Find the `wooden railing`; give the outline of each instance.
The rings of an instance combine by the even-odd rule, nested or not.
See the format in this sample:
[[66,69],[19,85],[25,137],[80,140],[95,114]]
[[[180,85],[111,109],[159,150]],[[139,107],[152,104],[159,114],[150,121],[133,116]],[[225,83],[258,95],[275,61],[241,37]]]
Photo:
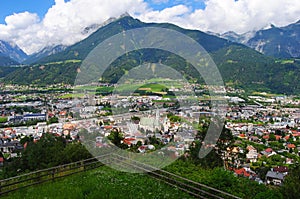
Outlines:
[[54,167],[46,169],[36,171],[28,173],[22,175],[0,180],[0,196],[4,194],[18,190],[27,187],[45,182],[53,180],[74,174],[103,166],[104,164],[97,160],[100,158],[103,159],[108,157],[110,155],[102,155],[104,156],[93,158],[87,159],[80,161],[75,162]]

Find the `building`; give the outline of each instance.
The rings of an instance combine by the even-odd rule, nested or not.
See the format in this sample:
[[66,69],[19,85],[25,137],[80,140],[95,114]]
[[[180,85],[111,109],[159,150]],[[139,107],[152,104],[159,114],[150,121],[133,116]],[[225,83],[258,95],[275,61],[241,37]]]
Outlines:
[[266,183],[269,184],[280,185],[278,186],[282,185],[282,184],[284,180],[284,176],[285,176],[284,174],[279,172],[273,171],[273,168],[272,170],[267,172],[266,177]]

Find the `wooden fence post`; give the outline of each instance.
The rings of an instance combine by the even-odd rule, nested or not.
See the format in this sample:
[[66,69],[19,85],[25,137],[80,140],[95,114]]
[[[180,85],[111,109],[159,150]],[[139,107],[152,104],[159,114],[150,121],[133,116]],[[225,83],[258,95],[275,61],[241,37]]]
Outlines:
[[52,172],[52,181],[54,181],[55,177],[54,179],[55,173],[55,169],[53,169]]

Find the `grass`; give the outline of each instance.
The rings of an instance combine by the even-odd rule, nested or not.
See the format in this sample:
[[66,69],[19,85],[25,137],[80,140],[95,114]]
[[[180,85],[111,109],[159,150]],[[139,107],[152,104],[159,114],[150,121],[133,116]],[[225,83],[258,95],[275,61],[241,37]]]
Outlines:
[[8,118],[6,117],[0,117],[0,123],[4,123],[8,121]]
[[64,99],[79,98],[81,98],[85,95],[82,93],[68,93],[70,94],[66,94],[59,96],[59,98]]
[[295,61],[292,59],[287,59],[285,60],[276,60],[275,63],[288,64],[293,64]]
[[252,95],[260,96],[265,97],[274,97],[281,96],[283,95],[270,93],[262,92],[258,92],[254,91],[256,92],[252,92]]
[[74,199],[89,198],[93,198],[97,199],[104,198],[148,198],[192,198],[191,196],[183,192],[164,183],[154,179],[145,174],[134,174],[117,171],[107,167],[103,167],[98,169],[89,171],[71,176],[66,178],[57,180],[53,182],[49,182],[39,185],[19,190],[3,197],[8,199],[10,198],[14,199],[21,198],[45,198],[49,199],[54,198],[70,198]]

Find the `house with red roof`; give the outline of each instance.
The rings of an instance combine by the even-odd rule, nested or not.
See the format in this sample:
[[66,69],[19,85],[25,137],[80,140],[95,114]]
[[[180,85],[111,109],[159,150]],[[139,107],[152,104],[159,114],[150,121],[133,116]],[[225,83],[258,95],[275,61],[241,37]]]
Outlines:
[[282,138],[281,137],[280,135],[275,135],[276,141],[278,141]]
[[288,174],[289,169],[287,168],[289,167],[283,166],[276,166],[278,167],[274,167],[273,170],[275,172],[279,172],[284,174],[284,175]]
[[268,140],[269,140],[269,135],[265,135],[264,134],[263,139]]
[[264,151],[268,153],[274,152],[273,151],[273,149],[272,148],[268,148]]
[[295,149],[296,148],[295,144],[287,144],[287,149]]
[[241,177],[245,177],[256,176],[256,174],[254,172],[248,171],[244,168],[239,168],[241,169],[234,169],[234,174]]
[[136,144],[137,142],[136,138],[125,138],[124,140],[123,138],[123,143],[129,146],[129,148],[132,144]]

